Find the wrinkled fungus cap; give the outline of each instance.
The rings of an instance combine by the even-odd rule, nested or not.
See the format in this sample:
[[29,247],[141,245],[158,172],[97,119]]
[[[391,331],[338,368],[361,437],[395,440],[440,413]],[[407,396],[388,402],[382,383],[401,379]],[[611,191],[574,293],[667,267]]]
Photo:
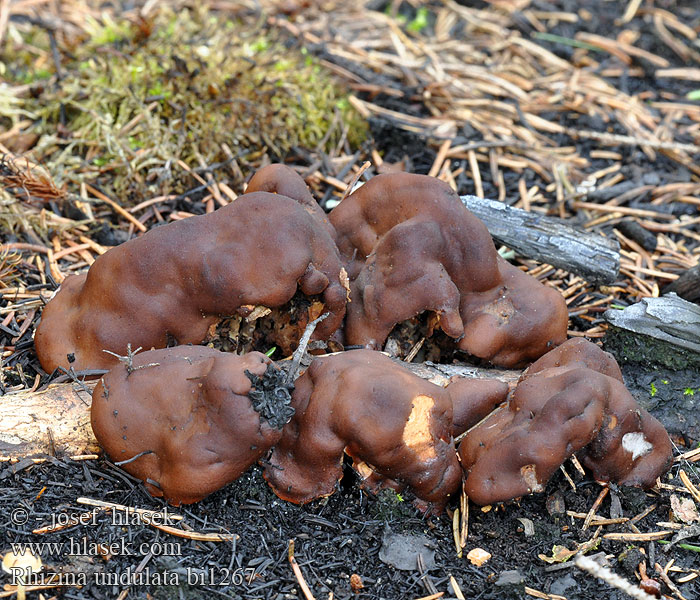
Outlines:
[[637,404],[622,382],[619,367],[612,357],[593,344],[584,340],[569,340],[534,363],[521,378],[507,405],[497,410],[469,432],[459,447],[459,456],[467,476],[465,488],[470,498],[478,504],[489,504],[541,491],[559,466],[574,453],[598,480],[649,488],[669,468],[672,457],[671,440],[661,424]]
[[547,368],[565,366],[579,366],[588,368],[623,382],[621,370],[614,357],[609,353],[604,351],[597,345],[583,338],[572,338],[547,353],[528,367],[522,376],[521,381]]
[[294,169],[282,164],[270,164],[258,170],[249,181],[246,193],[261,191],[284,195],[295,200],[319,221],[328,231],[331,237],[335,237],[335,231],[324,211],[315,200],[303,179]]
[[349,455],[366,488],[376,492],[381,488],[408,489],[416,495],[422,508],[432,505],[433,510],[440,511],[450,495],[459,488],[461,474],[452,436],[454,427],[461,432],[490,412],[505,397],[507,385],[488,381],[467,382],[460,380],[442,388],[414,375],[384,355],[365,349],[315,359],[304,375],[296,381],[292,404],[295,414],[265,465],[264,476],[279,497],[299,504],[332,494],[341,477],[344,452]]
[[[317,296],[330,316],[317,328],[314,339],[325,339],[338,329],[344,317],[347,291],[339,255],[333,240],[325,228],[296,201],[278,194],[258,192],[243,195],[234,202],[212,213],[188,218],[159,227],[110,250],[98,258],[86,274],[68,277],[45,308],[35,336],[36,351],[43,368],[49,372],[60,366],[77,370],[112,367],[118,360],[103,349],[123,356],[129,343],[132,348],[160,348],[177,344],[202,343],[211,327],[223,317],[236,315],[252,306],[279,307],[290,301],[298,291],[308,296]],[[299,324],[298,333],[302,334],[304,324]]]
[[176,505],[198,501],[237,478],[269,450],[281,438],[283,426],[292,415],[289,390],[281,373],[264,354],[255,352],[239,356],[200,346],[181,346],[135,354],[131,365],[118,364],[101,379],[94,391],[91,412],[92,426],[97,439],[111,459],[118,463],[127,461],[122,468],[143,482],[150,493]]
[[394,325],[425,311],[435,313],[439,327],[458,342],[459,349],[502,366],[518,366],[532,361],[566,339],[568,315],[564,299],[557,290],[545,286],[499,257],[489,233],[481,221],[466,209],[457,195],[447,184],[428,176],[403,173],[391,173],[377,176],[352,193],[331,212],[330,219],[337,232],[337,243],[350,277],[351,297],[346,320],[345,333],[347,343],[377,349],[381,347]]

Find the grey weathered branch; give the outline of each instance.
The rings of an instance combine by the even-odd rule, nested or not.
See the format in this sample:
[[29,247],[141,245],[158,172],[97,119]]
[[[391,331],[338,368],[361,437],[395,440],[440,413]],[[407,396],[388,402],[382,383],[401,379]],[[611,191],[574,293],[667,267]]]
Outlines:
[[666,293],[673,292],[684,299],[693,302],[700,302],[700,263],[680,274],[679,278],[666,286],[663,291]]
[[562,220],[511,207],[501,202],[467,195],[460,198],[466,207],[484,222],[492,236],[498,242],[507,246],[523,257],[534,259],[568,271],[582,277],[593,284],[610,284],[618,279],[620,264],[620,248],[617,240],[571,226]]
[[91,400],[89,391],[92,386],[89,382],[87,391],[74,383],[52,384],[43,390],[34,392],[28,391],[5,395],[0,398],[0,460],[10,458],[18,458],[40,454],[70,456],[95,453],[99,448],[91,430],[89,408]]
[[[90,391],[96,383],[88,381],[82,388],[74,383],[51,384],[46,389],[34,392],[27,391],[3,396],[0,400],[0,461],[47,454],[61,456],[73,456],[100,452],[92,431],[89,408],[91,403]],[[482,369],[466,365],[435,365],[431,363],[401,363],[417,375],[441,386],[445,385],[450,377],[457,375],[473,378],[480,377],[490,377],[513,383],[520,375],[520,371],[511,371],[499,369]]]

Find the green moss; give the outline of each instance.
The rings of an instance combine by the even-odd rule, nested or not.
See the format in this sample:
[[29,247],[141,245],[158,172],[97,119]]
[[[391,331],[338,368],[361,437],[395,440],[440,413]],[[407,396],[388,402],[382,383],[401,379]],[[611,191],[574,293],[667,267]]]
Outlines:
[[389,521],[402,520],[414,516],[416,511],[411,503],[405,501],[402,495],[397,493],[391,489],[385,489],[380,491],[370,506],[370,511],[374,517]]
[[632,333],[620,328],[611,325],[604,340],[605,349],[613,354],[620,363],[633,363],[651,366],[663,367],[675,370],[700,367],[700,354],[674,345],[670,343],[641,334]]
[[[31,96],[14,99],[8,107],[0,103],[0,124],[30,114],[37,121],[33,129],[40,137],[36,150],[58,181],[95,181],[123,201],[140,201],[144,196],[185,191],[194,185],[190,175],[176,166],[178,159],[193,167],[227,161],[224,145],[238,155],[264,150],[280,160],[296,146],[313,149],[323,142],[323,150],[334,148],[341,140],[342,128],[333,124],[337,112],[348,126],[348,142],[356,147],[364,138],[367,126],[348,103],[344,92],[309,54],[285,48],[269,33],[225,20],[203,8],[174,12],[166,7],[154,19],[150,35],[146,39],[130,22],[103,17],[101,21],[86,20],[84,41],[63,56],[63,79],[39,86]],[[8,64],[6,79],[13,85],[45,79],[53,63],[47,59],[48,40],[31,27],[20,32],[25,40],[30,39],[46,53],[41,61],[38,51],[16,51],[16,41],[7,40],[0,53],[0,61]]]
[[428,17],[429,13],[427,7],[420,7],[417,12],[415,17],[407,26],[407,30],[415,32],[421,32],[428,24]]

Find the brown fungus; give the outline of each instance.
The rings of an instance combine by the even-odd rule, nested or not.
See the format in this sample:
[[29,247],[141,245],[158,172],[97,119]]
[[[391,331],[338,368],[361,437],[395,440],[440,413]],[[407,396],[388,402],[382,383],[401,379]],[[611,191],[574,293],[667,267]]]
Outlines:
[[[154,229],[139,237],[112,249],[98,258],[86,274],[68,277],[45,309],[35,337],[36,350],[43,368],[49,372],[58,367],[81,369],[111,367],[115,358],[103,350],[123,355],[128,344],[146,349],[203,342],[211,326],[225,316],[244,314],[256,305],[272,308],[281,306],[293,299],[298,287],[304,295],[317,297],[331,316],[318,327],[315,339],[325,339],[339,327],[344,316],[347,293],[343,280],[343,270],[335,244],[324,227],[294,200],[281,195],[259,192],[244,195],[232,203],[212,213],[180,220]],[[303,332],[304,324],[299,324],[298,335]]]
[[92,426],[97,439],[111,459],[143,482],[150,493],[176,505],[198,501],[237,478],[268,451],[281,437],[283,427],[291,416],[289,388],[284,382],[284,376],[265,355],[255,352],[240,356],[224,353],[203,346],[181,346],[135,354],[128,364],[116,366],[103,377],[94,390],[91,414]]
[[595,344],[582,338],[572,338],[547,353],[530,365],[520,378],[521,381],[547,368],[566,366],[580,366],[588,368],[623,382],[622,374],[618,364],[613,356]]
[[344,453],[350,456],[364,486],[373,491],[387,486],[398,490],[407,488],[415,494],[422,508],[432,505],[434,510],[441,510],[450,495],[459,488],[461,474],[452,436],[474,424],[505,398],[507,386],[501,382],[459,379],[442,388],[411,373],[384,355],[365,349],[315,359],[303,376],[296,381],[292,401],[295,413],[265,466],[264,476],[279,497],[299,504],[332,494],[341,477]]
[[270,164],[258,170],[249,181],[246,193],[261,191],[284,195],[295,200],[301,205],[320,222],[325,226],[332,238],[335,236],[335,232],[326,214],[313,197],[302,177],[294,169],[282,164]]
[[589,342],[570,340],[535,363],[520,380],[506,406],[497,410],[469,432],[459,447],[459,456],[467,475],[466,492],[476,504],[485,504],[512,499],[529,493],[542,491],[547,482],[565,460],[575,454],[598,480],[649,488],[668,468],[672,456],[670,440],[662,425],[639,406],[616,374],[620,370],[611,357]]
[[461,350],[503,366],[516,366],[532,361],[565,340],[568,315],[564,299],[558,291],[541,284],[500,257],[485,226],[464,207],[456,193],[447,185],[432,177],[403,173],[393,173],[374,177],[340,203],[329,215],[337,234],[337,242],[351,281],[351,302],[348,306],[345,333],[347,343],[379,349],[395,324],[428,310],[437,315],[437,325],[449,336],[456,339]]

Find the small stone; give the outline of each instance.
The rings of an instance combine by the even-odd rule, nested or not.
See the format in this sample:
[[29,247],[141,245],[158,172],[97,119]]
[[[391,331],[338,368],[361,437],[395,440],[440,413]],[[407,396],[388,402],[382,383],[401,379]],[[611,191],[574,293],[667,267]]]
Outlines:
[[525,518],[521,517],[517,519],[521,524],[523,532],[526,537],[534,536],[535,533],[534,524],[532,520]]
[[418,570],[418,556],[420,556],[425,570],[429,571],[435,568],[435,552],[428,547],[430,541],[426,536],[398,534],[386,530],[382,538],[382,546],[379,553],[379,559],[383,562],[392,566],[398,570]]
[[350,578],[350,582],[351,588],[353,592],[357,593],[364,588],[364,584],[361,576],[356,573],[353,573]]
[[519,585],[524,582],[524,578],[522,574],[517,570],[508,570],[501,572],[498,578],[495,583],[496,586],[503,587],[501,586]]
[[548,513],[552,516],[557,515],[563,515],[566,511],[566,507],[564,498],[562,492],[557,491],[546,498],[546,509]]
[[564,596],[567,591],[578,586],[578,584],[575,579],[571,574],[567,575],[559,578],[552,583],[550,588],[549,593],[557,595]]

